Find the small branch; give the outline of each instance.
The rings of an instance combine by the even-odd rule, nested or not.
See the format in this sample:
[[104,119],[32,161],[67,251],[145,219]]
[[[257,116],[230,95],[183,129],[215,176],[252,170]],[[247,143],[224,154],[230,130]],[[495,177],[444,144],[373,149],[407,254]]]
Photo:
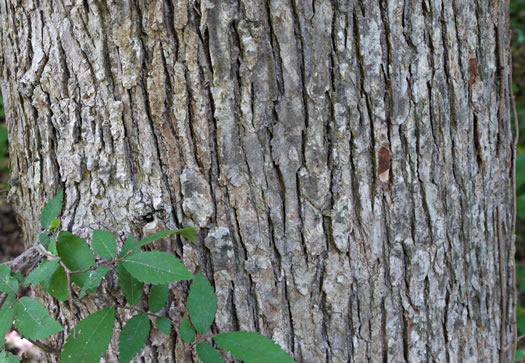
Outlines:
[[53,347],[40,342],[26,337],[25,339],[26,339],[39,348],[48,353],[50,353],[56,355],[60,355],[60,353],[61,353],[59,349]]
[[3,264],[8,266],[15,272],[20,272],[29,270],[33,268],[42,260],[43,256],[39,248],[40,244],[38,240],[33,246],[25,251],[20,255],[14,259],[9,261]]
[[130,250],[123,256],[122,257],[111,260],[107,260],[83,270],[73,271],[69,271],[69,273],[74,274],[84,273],[87,272],[96,270],[98,267],[112,265],[122,261],[128,257],[133,251],[134,250]]
[[143,310],[135,309],[136,308],[120,305],[115,305],[115,307],[119,308],[133,311],[143,313],[147,315],[152,316],[158,318],[164,317],[163,316],[153,313],[147,312],[141,311]]

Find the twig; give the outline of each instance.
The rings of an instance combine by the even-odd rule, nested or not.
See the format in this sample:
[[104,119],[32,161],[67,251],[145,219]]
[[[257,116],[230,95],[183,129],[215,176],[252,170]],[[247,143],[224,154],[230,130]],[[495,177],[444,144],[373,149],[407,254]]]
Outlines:
[[132,253],[134,252],[134,250],[130,250],[123,256],[119,258],[116,258],[112,260],[108,260],[95,265],[83,270],[69,271],[72,274],[76,274],[83,273],[96,270],[98,267],[102,266],[106,266],[115,264],[124,260]]
[[36,346],[48,353],[55,354],[53,355],[58,355],[60,354],[60,350],[56,348],[45,344],[35,340],[25,337],[25,339],[26,339]]
[[126,306],[120,305],[115,305],[115,307],[123,309],[131,310],[132,311],[144,313],[150,316],[152,316],[158,318],[164,317],[163,316],[153,313],[141,311],[141,310]]
[[4,264],[10,267],[14,272],[25,271],[31,269],[39,263],[43,257],[43,255],[39,248],[39,240],[33,246],[25,251],[20,255],[14,259],[9,261]]

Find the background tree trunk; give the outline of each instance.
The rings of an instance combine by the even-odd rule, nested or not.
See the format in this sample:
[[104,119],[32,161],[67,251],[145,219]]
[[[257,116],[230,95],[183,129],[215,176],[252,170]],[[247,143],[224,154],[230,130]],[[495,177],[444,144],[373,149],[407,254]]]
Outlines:
[[[330,1],[262,0],[218,1],[1,1],[2,84],[10,136],[12,186],[9,195],[16,206],[28,245],[37,237],[41,207],[61,188],[65,189],[63,227],[89,239],[95,227],[119,233],[121,243],[129,231],[138,238],[163,229],[194,225],[199,231],[198,247],[176,239],[155,245],[180,257],[192,271],[198,264],[215,285],[219,307],[214,330],[255,330],[273,338],[301,362],[454,361],[469,362],[511,360],[515,335],[513,239],[512,134],[509,121],[508,36],[507,1]],[[85,298],[70,311],[67,304],[46,300],[56,318],[68,328],[88,313],[123,300],[111,279],[92,297]],[[191,361],[191,354],[175,332],[169,340],[155,330],[142,356],[147,361]],[[175,284],[166,313],[178,323],[188,285]],[[114,362],[118,351],[115,339],[105,360]],[[119,328],[130,312],[119,310]],[[52,342],[58,346],[64,341],[61,335]]]

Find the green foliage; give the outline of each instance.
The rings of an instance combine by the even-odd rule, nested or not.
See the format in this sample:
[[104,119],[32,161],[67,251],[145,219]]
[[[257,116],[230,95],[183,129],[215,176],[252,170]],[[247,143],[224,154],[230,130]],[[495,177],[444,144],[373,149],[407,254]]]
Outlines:
[[178,234],[195,243],[197,239],[197,235],[194,228],[186,228],[185,229],[175,230],[169,230],[157,233],[146,238],[138,242],[138,245],[134,248],[144,246],[148,244],[173,234]]
[[14,307],[15,315],[15,325],[18,331],[26,337],[36,340],[40,339],[44,339],[55,333],[63,330],[63,327],[55,320],[49,316],[46,308],[38,301],[28,297],[23,297],[18,300]]
[[521,350],[519,348],[516,352],[516,357],[515,361],[518,362],[523,358],[525,357],[525,350]]
[[215,293],[211,285],[205,276],[199,271],[195,276],[188,296],[187,305],[191,321],[196,330],[200,334],[205,334],[210,329],[215,317],[217,309],[217,301]]
[[[95,265],[95,258],[88,244],[81,238],[69,232],[63,231],[59,233],[56,246],[58,255],[62,260],[66,267],[73,271],[80,271],[85,270]],[[71,280],[79,286],[83,286],[89,275],[89,272],[76,274],[71,276]]]
[[145,252],[130,255],[122,262],[127,271],[136,279],[145,283],[160,284],[186,280],[190,280],[194,277],[177,258],[166,252],[153,251],[151,252]]
[[36,268],[29,274],[25,280],[24,287],[26,287],[30,284],[36,285],[40,284],[43,280],[49,280],[53,274],[57,271],[60,266],[59,263],[59,259],[55,260],[46,260]]
[[132,277],[130,273],[126,270],[120,261],[117,266],[117,274],[120,286],[123,293],[127,300],[128,304],[132,305],[136,305],[141,300],[144,286],[143,282],[139,281]]
[[45,205],[42,211],[41,218],[40,216],[41,227],[45,229],[50,227],[51,222],[58,217],[62,209],[63,195],[63,190],[60,190],[58,194]]
[[16,356],[8,352],[4,351],[0,351],[0,363],[12,363],[19,362],[21,361],[21,357]]
[[166,303],[169,293],[169,284],[159,284],[157,285],[153,285],[150,292],[149,297],[149,310],[154,313],[161,311]]
[[518,46],[525,41],[525,22],[521,19],[523,11],[525,13],[525,0],[514,0],[510,2],[510,23],[512,28],[515,33],[515,45]]
[[57,299],[61,301],[67,301],[69,298],[67,279],[66,273],[63,267],[61,266],[52,274],[51,278],[41,281],[42,288],[52,296]]
[[6,265],[0,265],[0,291],[3,292],[10,294],[14,294],[18,291],[18,287],[19,283],[15,277],[13,275],[10,268]]
[[145,343],[149,335],[151,326],[150,325],[150,321],[146,314],[140,313],[130,319],[123,328],[120,335],[119,346],[120,362],[128,362],[143,349]]
[[218,346],[231,353],[234,357],[247,363],[253,362],[262,363],[289,363],[294,361],[281,347],[272,340],[255,332],[232,332],[215,335],[213,339]]
[[63,363],[72,362],[98,363],[100,359],[104,354],[108,346],[113,334],[114,323],[115,319],[115,307],[108,307],[88,316],[79,322],[76,327],[76,336],[71,330],[63,349],[61,357]]
[[139,247],[138,242],[137,242],[132,234],[129,234],[123,246],[119,255],[120,258],[124,257],[128,252],[133,250],[133,253],[137,253],[140,251],[139,250],[134,248]]
[[40,243],[44,246],[44,248],[48,249],[50,242],[49,232],[48,231],[44,231],[39,234],[39,239]]
[[[14,320],[14,311],[11,307],[10,304],[4,304],[4,305],[0,311],[0,337],[4,337],[11,328]],[[3,349],[4,345],[4,339],[0,339],[0,350]]]
[[79,298],[83,298],[86,292],[94,292],[101,282],[103,277],[109,272],[110,268],[109,266],[100,266],[95,270],[90,272],[86,281],[80,293]]
[[[20,273],[13,273],[7,265],[0,264],[0,290],[9,294],[0,309],[0,335],[4,335],[14,325],[26,337],[36,340],[44,339],[63,330],[62,326],[48,314],[47,309],[38,301],[28,297],[17,297],[20,286],[41,285],[44,290],[61,301],[66,301],[73,296],[69,280],[81,287],[79,298],[94,292],[111,269],[110,265],[116,265],[119,285],[129,305],[137,305],[142,299],[145,283],[152,284],[149,296],[149,314],[156,316],[155,326],[166,335],[170,335],[172,323],[169,317],[155,315],[163,310],[169,296],[170,283],[193,279],[188,296],[187,306],[189,318],[185,317],[180,321],[179,334],[185,343],[192,344],[202,362],[207,363],[224,362],[220,352],[205,341],[213,338],[217,345],[246,362],[294,362],[292,358],[271,340],[257,333],[241,332],[224,333],[213,336],[210,331],[217,311],[217,299],[213,287],[201,271],[194,275],[188,271],[179,259],[168,253],[156,251],[144,252],[140,248],[161,238],[176,234],[196,243],[198,233],[192,228],[160,232],[137,242],[130,233],[117,258],[117,243],[113,234],[100,230],[95,230],[90,244],[78,236],[66,231],[58,231],[61,224],[58,215],[62,209],[63,193],[62,191],[44,207],[40,221],[43,230],[38,239],[50,252],[56,255],[57,259],[46,259],[28,275],[25,281]],[[61,354],[61,362],[98,362],[105,352],[113,335],[117,305],[107,307],[83,319],[69,332]],[[129,362],[142,350],[151,330],[150,317],[144,312],[139,312],[126,322],[120,334],[119,343],[120,362]],[[0,362],[16,359],[8,356],[0,345]],[[98,263],[93,252],[102,258]]]
[[206,342],[202,342],[197,345],[197,352],[200,360],[204,363],[224,363],[224,360],[220,353],[214,348]]
[[95,252],[101,257],[105,259],[112,259],[116,257],[116,241],[114,235],[106,231],[98,230],[93,231],[92,243],[92,247]]
[[183,341],[189,344],[191,344],[194,342],[196,335],[195,331],[187,318],[183,318],[183,319],[180,324],[180,328],[179,329],[181,337]]
[[155,322],[158,329],[165,334],[169,336],[171,333],[171,323],[169,318],[165,317],[158,317]]

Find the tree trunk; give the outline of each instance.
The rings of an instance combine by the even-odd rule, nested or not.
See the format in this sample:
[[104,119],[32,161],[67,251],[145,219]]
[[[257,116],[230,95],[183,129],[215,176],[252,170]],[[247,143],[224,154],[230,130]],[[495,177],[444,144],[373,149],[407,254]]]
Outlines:
[[[511,361],[515,336],[513,167],[512,129],[509,122],[508,33],[507,1],[299,1],[295,0],[187,1],[30,1],[0,0],[3,92],[9,129],[12,182],[9,197],[15,203],[28,246],[38,235],[40,209],[61,187],[66,191],[62,227],[88,239],[95,227],[119,233],[120,243],[130,231],[138,238],[165,229],[194,225],[200,233],[197,247],[174,238],[154,246],[177,254],[191,271],[200,266],[216,288],[219,308],[213,331],[256,330],[274,339],[299,362],[454,361],[458,362]],[[68,329],[89,312],[124,301],[110,277],[96,295],[82,299],[70,312],[69,305],[46,299],[53,314]],[[142,356],[145,361],[197,361],[176,332],[169,339],[155,330]],[[167,312],[178,327],[188,285],[180,282],[173,287]],[[105,361],[117,361],[119,343],[114,338]],[[118,328],[131,312],[119,310]],[[64,338],[61,334],[51,342],[59,348]]]

